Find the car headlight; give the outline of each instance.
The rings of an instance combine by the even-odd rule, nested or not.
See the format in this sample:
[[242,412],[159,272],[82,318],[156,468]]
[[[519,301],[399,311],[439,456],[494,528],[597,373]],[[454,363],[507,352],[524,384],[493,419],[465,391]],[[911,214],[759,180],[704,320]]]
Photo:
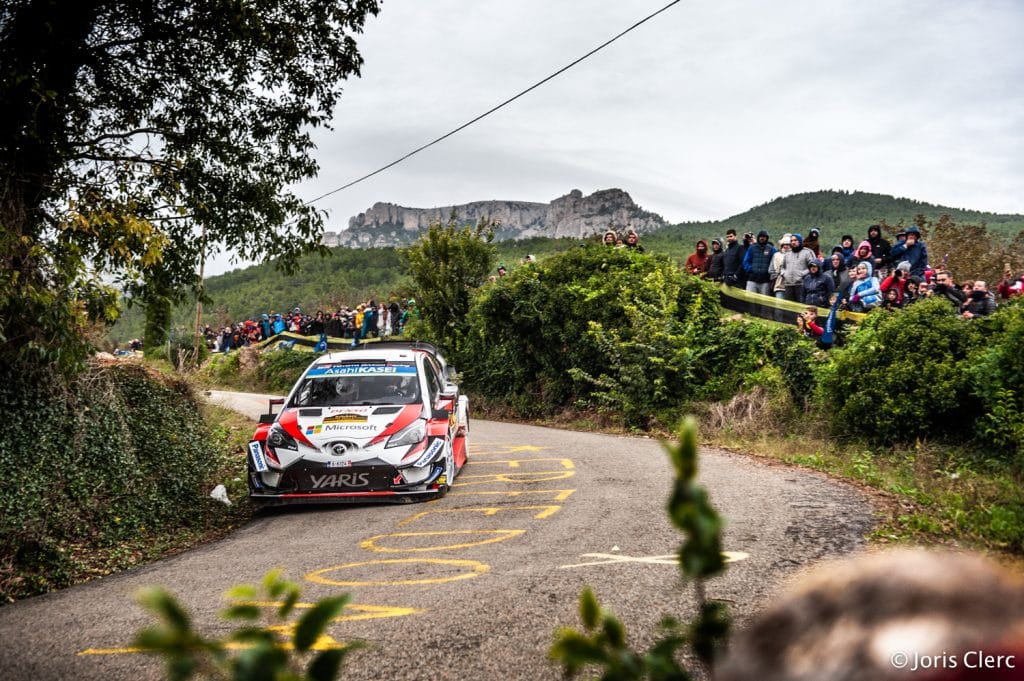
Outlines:
[[426,435],[426,421],[422,419],[418,419],[390,437],[385,445],[385,448],[407,445],[413,445],[418,443],[425,439]]
[[275,449],[283,449],[298,450],[298,445],[294,438],[280,428],[275,426],[271,428],[267,438],[267,444]]

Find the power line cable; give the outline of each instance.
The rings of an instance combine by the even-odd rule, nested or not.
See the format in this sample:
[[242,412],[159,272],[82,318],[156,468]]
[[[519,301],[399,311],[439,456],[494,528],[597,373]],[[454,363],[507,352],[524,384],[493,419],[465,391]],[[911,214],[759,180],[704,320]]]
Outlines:
[[647,16],[587,53],[555,72],[515,95],[447,133],[417,148],[392,162],[342,186],[309,200],[304,204],[309,205],[344,190],[372,177],[396,165],[459,132],[513,102],[585,60],[643,24],[677,4],[682,0],[674,0],[667,5]]

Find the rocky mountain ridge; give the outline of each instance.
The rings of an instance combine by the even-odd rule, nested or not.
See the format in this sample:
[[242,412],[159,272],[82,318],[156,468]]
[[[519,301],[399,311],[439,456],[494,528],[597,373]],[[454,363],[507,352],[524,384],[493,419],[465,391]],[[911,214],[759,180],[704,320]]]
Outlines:
[[612,228],[621,231],[630,227],[641,233],[657,230],[668,225],[661,216],[644,210],[622,189],[613,188],[595,192],[585,197],[578,188],[548,203],[516,201],[482,201],[459,205],[430,208],[409,208],[390,203],[377,203],[365,212],[351,218],[347,230],[340,232],[324,232],[323,245],[356,248],[401,247],[413,242],[433,224],[446,222],[453,213],[461,224],[477,224],[483,217],[497,221],[496,240],[512,240],[540,236],[556,238],[564,237],[583,238]]

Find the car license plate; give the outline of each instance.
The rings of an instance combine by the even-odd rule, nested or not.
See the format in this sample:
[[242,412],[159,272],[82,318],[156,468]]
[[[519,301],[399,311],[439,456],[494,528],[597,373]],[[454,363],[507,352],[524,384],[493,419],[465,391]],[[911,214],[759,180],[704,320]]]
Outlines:
[[251,441],[248,446],[249,448],[250,458],[254,469],[258,472],[265,472],[269,470],[266,460],[263,453],[261,443],[257,441]]

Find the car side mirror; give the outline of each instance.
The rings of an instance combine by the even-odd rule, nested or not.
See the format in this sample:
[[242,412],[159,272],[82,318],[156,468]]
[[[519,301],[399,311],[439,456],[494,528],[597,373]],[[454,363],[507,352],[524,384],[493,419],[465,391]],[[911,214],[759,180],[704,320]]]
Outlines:
[[450,383],[454,383],[457,375],[457,372],[453,366],[447,365],[444,372],[446,380]]
[[455,399],[458,394],[458,387],[455,385],[450,383],[445,385],[442,391],[438,395],[439,399]]
[[275,422],[277,415],[274,408],[276,406],[281,406],[285,403],[285,398],[272,398],[268,400],[268,413],[260,415],[258,422],[261,424],[267,424]]

